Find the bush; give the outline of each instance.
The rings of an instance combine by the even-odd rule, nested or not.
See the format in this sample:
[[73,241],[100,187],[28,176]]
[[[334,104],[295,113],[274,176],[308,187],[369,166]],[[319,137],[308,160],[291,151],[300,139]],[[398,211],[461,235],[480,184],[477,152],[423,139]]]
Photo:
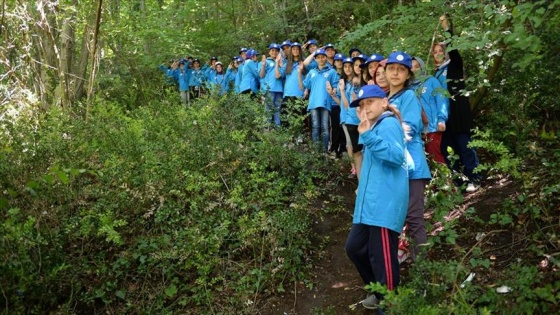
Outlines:
[[0,282],[6,300],[1,308],[17,313],[62,310],[77,312],[81,309],[103,309],[116,313],[254,313],[264,295],[283,290],[284,283],[305,277],[305,254],[310,248],[309,214],[306,206],[322,192],[318,185],[326,179],[325,162],[308,144],[295,145],[294,129],[275,129],[268,132],[263,107],[244,97],[211,98],[198,100],[189,109],[162,100],[128,111],[110,103],[97,104],[86,121],[52,110],[36,124],[33,119],[4,122],[0,175],[3,193],[0,200],[2,215]]

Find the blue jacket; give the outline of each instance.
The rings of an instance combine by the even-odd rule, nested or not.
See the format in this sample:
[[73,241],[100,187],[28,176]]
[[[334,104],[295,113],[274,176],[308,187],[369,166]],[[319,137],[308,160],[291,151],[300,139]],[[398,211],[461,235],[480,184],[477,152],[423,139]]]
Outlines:
[[282,69],[280,70],[283,76],[285,76],[284,91],[284,97],[292,97],[303,98],[303,90],[300,90],[299,86],[298,71],[299,61],[294,61],[292,66],[292,70],[290,74],[286,74],[287,62],[284,63]]
[[191,71],[190,86],[202,86],[206,81],[206,76],[203,70],[202,69],[196,70],[192,69]]
[[421,105],[415,93],[412,89],[404,89],[392,96],[389,100],[389,104],[396,107],[401,113],[403,122],[409,126],[410,130],[408,134],[412,139],[405,144],[407,144],[407,148],[414,161],[414,170],[409,175],[410,179],[431,179],[431,176],[424,149],[424,144],[421,135],[423,129],[423,125],[421,115]]
[[[261,92],[265,93],[269,91],[272,92],[283,92],[283,86],[282,77],[277,79],[275,71],[276,62],[271,58],[267,58],[265,65],[265,76],[262,78],[260,78],[261,86]],[[262,62],[258,62],[258,67],[259,75],[262,67]]]
[[319,68],[313,69],[307,74],[303,83],[304,88],[309,89],[309,104],[307,109],[308,111],[319,108],[325,108],[330,111],[330,95],[328,95],[326,88],[326,82],[329,81],[332,87],[336,89],[338,75],[335,70],[328,66],[324,66],[320,71]]
[[219,94],[222,95],[226,94],[229,90],[229,85],[230,81],[229,77],[232,76],[226,72],[226,74],[220,74],[216,73],[212,78],[212,79],[208,81],[209,85],[209,88],[213,91],[218,88],[219,90]]
[[178,82],[179,86],[179,91],[188,91],[189,89],[191,74],[192,73],[188,70],[187,65],[185,65],[183,71],[179,68],[176,69],[172,71],[172,75],[176,82]]
[[[345,124],[347,120],[348,112],[350,108],[350,106],[348,109],[344,106],[343,101],[341,96],[343,92],[344,93],[348,102],[348,107],[351,102],[351,92],[348,91],[353,91],[352,81],[346,81],[345,84],[345,90],[343,91],[337,89],[337,96],[340,101],[340,105],[339,105],[341,110],[340,113],[340,122],[341,124]],[[354,107],[354,111],[355,113],[355,109]]]
[[216,76],[217,72],[216,70],[210,67],[204,70],[204,72],[206,77],[206,81],[208,81],[210,82],[214,80],[214,76]]
[[[386,117],[360,136],[364,144],[362,165],[352,224],[362,224],[386,228],[401,234],[407,212],[409,197],[409,187],[405,154],[404,132],[398,119],[391,117]],[[389,112],[385,112],[381,116],[394,116]]]
[[251,90],[255,95],[258,91],[258,86],[259,78],[258,67],[257,62],[250,59],[246,59],[243,65],[243,73],[241,82],[240,87],[240,92],[244,92],[247,90]]
[[419,99],[426,115],[428,118],[429,123],[425,131],[429,133],[437,131],[437,126],[439,122],[446,122],[448,118],[449,103],[446,95],[447,90],[443,89],[440,82],[432,76],[426,76],[428,77],[422,78],[413,84],[412,87],[420,97]]
[[[346,117],[345,124],[348,125],[359,125],[360,121],[360,120],[357,114],[357,108],[355,107],[350,107],[348,110]],[[358,86],[357,88],[352,85],[351,81],[350,81],[346,83],[347,96],[346,94],[349,104],[352,102],[352,95],[354,92],[357,96],[360,89]]]
[[243,74],[243,70],[244,64],[240,64],[238,67],[236,75],[235,74],[234,90],[236,93],[240,93],[241,92],[240,87],[242,80]]

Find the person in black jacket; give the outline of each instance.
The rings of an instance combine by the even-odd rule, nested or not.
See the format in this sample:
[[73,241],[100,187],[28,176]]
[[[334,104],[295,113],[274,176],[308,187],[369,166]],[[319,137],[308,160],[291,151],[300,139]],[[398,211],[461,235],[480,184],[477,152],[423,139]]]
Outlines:
[[[458,50],[454,48],[447,51],[445,43],[436,43],[432,49],[432,53],[436,66],[435,76],[449,93],[449,115],[442,138],[441,149],[447,164],[451,169],[459,172],[462,164],[462,172],[468,179],[466,192],[475,192],[480,186],[480,175],[475,172],[475,168],[479,165],[479,160],[474,149],[467,147],[471,141],[471,137],[470,133],[473,126],[473,119],[469,100],[468,96],[464,95],[465,85],[465,78],[463,66],[463,60]],[[443,28],[451,38],[453,35],[453,29],[452,24],[445,14],[439,20]],[[461,160],[451,165],[449,158],[448,147],[452,148],[454,153],[458,155]]]

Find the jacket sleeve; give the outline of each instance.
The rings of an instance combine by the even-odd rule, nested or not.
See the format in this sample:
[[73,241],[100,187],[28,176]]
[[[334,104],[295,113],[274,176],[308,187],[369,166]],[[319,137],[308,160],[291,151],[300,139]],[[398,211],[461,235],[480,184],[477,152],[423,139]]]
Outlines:
[[437,113],[437,123],[446,122],[448,118],[449,108],[449,104],[448,99],[445,92],[447,92],[441,85],[441,84],[436,78],[430,77],[430,85],[432,85],[432,92],[434,101],[435,101]]
[[365,154],[373,154],[374,158],[385,162],[394,167],[400,167],[405,163],[404,144],[404,135],[399,120],[392,118],[386,118],[376,127],[367,131],[360,135],[362,142],[367,149],[365,150]]
[[[457,48],[453,48],[452,50],[448,51],[450,62],[448,67],[448,71],[447,78],[454,80],[462,80],[464,76],[463,64],[463,60]],[[454,33],[452,28],[446,31],[450,34],[448,38],[449,41],[447,45],[451,44],[451,41]]]

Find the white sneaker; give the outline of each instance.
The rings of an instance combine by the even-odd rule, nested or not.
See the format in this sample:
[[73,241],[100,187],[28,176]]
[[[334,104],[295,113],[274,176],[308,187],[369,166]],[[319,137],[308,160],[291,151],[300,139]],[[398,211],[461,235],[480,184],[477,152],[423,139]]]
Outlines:
[[378,307],[379,302],[375,295],[373,294],[368,294],[368,296],[362,302],[362,306],[367,309],[374,309]]
[[473,182],[469,182],[466,189],[466,192],[471,193],[477,191],[480,187],[480,185],[476,184],[471,183]]

